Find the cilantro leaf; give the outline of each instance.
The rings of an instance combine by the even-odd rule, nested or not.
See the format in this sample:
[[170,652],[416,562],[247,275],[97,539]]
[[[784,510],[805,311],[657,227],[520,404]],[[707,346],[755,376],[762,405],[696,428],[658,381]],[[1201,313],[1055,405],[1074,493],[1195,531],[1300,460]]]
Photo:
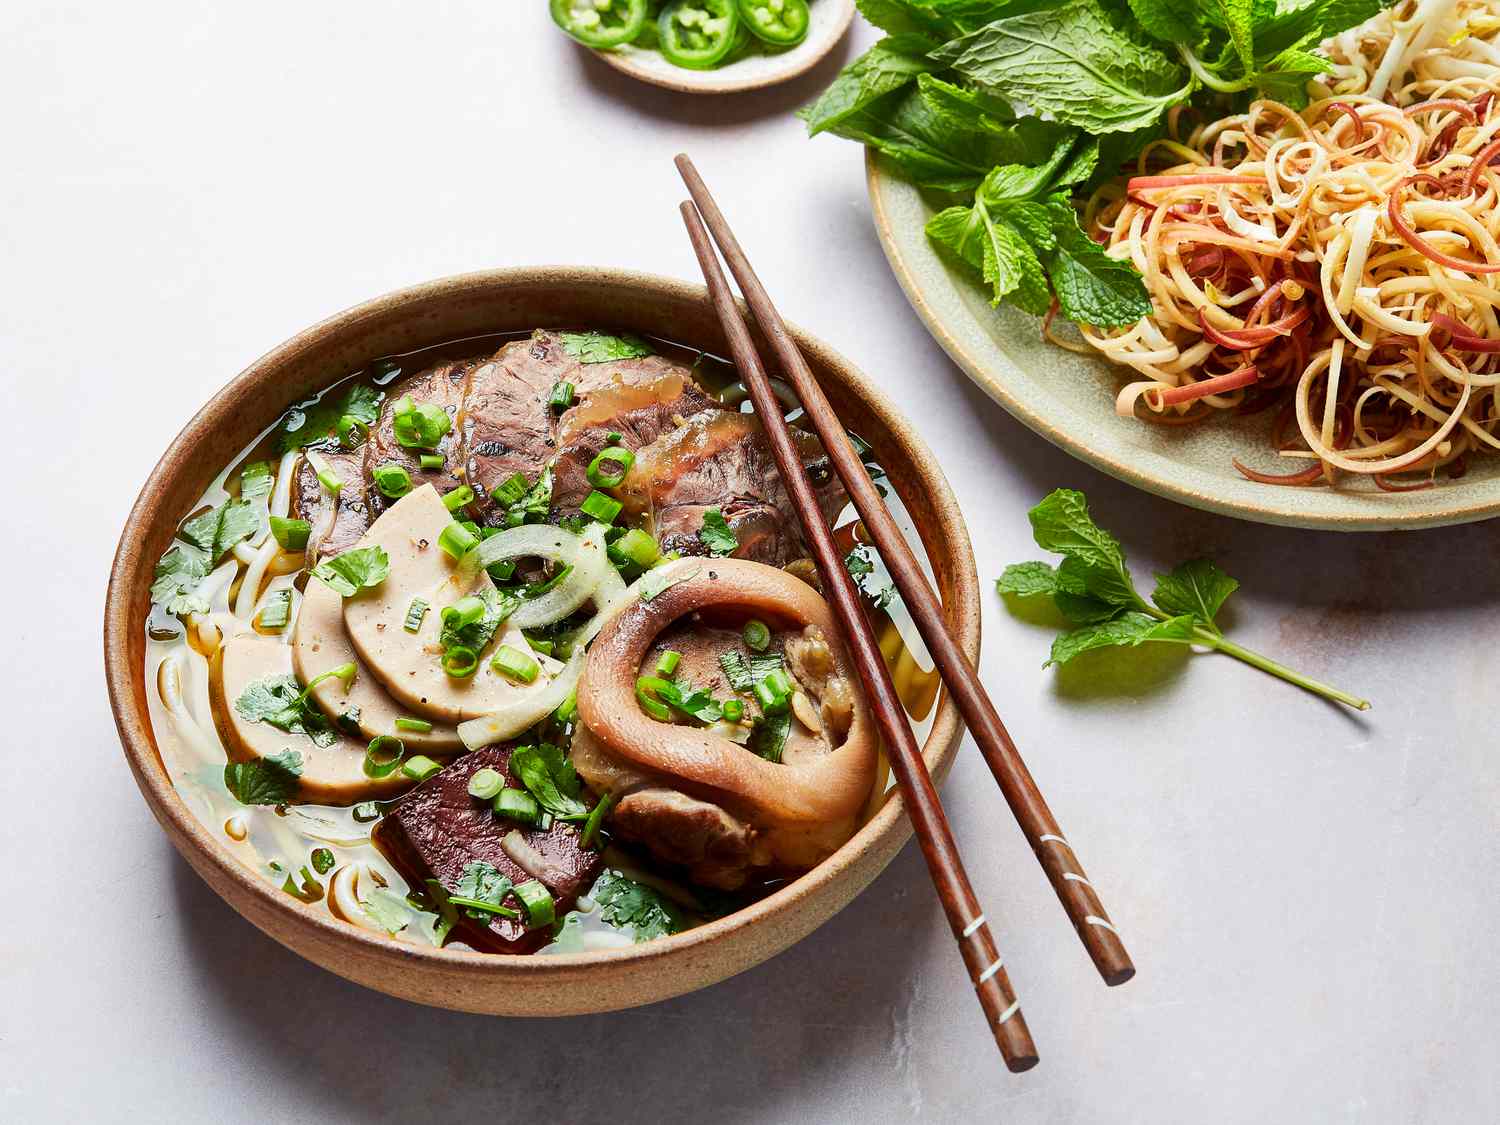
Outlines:
[[249,684],[235,702],[235,710],[248,722],[263,722],[289,733],[305,735],[322,747],[334,745],[339,740],[324,715],[309,703],[308,697],[292,674],[288,673],[255,681]]
[[499,905],[512,886],[510,879],[492,865],[483,861],[473,861],[466,865],[453,893],[461,897],[490,902]]
[[1123,646],[1134,647],[1149,641],[1190,642],[1193,636],[1193,618],[1188,614],[1161,621],[1142,612],[1126,611],[1118,616],[1102,622],[1081,627],[1062,634],[1054,640],[1049,658],[1043,667],[1065,663],[1083,652],[1104,647]]
[[[509,503],[506,509],[505,526],[512,527],[525,523],[538,522],[545,519],[550,511],[553,489],[553,469],[549,464],[538,476],[537,480],[523,490],[518,498]],[[506,482],[507,492],[495,494],[503,502],[505,498],[515,494],[511,484],[517,479],[513,477],[511,481]],[[524,475],[518,474],[519,479],[524,482]]]
[[856,545],[844,559],[846,569],[862,593],[872,601],[877,608],[884,609],[888,606],[895,595],[895,587],[889,582],[879,580],[876,565],[864,545]]
[[971,34],[945,44],[929,56],[937,63],[946,64],[984,91],[1006,100],[1020,114],[1041,115],[1099,134],[1131,130],[1155,124],[1165,110],[1185,97],[1193,86],[1181,67],[1158,48],[1116,27],[1097,0],[1070,0],[1055,7],[1000,19]]
[[642,942],[677,932],[684,928],[687,920],[680,908],[656,889],[634,881],[613,869],[605,869],[589,894],[599,906],[601,920],[609,926],[632,929],[635,941]]
[[388,887],[375,887],[366,899],[361,901],[360,905],[367,916],[377,926],[390,934],[398,933],[412,922],[415,913],[404,897]]
[[722,708],[707,690],[695,687],[690,681],[682,680],[666,681],[655,693],[659,699],[681,713],[705,724],[712,724],[722,718]]
[[279,805],[290,801],[296,793],[303,766],[302,754],[287,748],[275,755],[253,761],[227,763],[223,772],[224,785],[235,799],[245,805]]
[[514,750],[509,761],[509,770],[525,787],[545,810],[559,817],[584,815],[589,810],[581,800],[582,784],[571,763],[557,746],[542,743],[537,745],[519,747]]
[[1156,574],[1157,583],[1151,599],[1161,609],[1170,614],[1190,614],[1201,623],[1216,629],[1215,616],[1227,599],[1239,586],[1238,582],[1226,574],[1213,562],[1204,557],[1181,563],[1167,575]]
[[462,646],[479,655],[489,645],[499,627],[514,611],[520,603],[518,598],[508,593],[501,592],[490,586],[484,586],[475,590],[474,595],[484,603],[485,612],[479,620],[462,626],[456,626],[448,615],[444,614],[439,636],[439,642],[445,652],[452,648]]
[[273,483],[270,463],[262,460],[245,464],[241,469],[240,482],[240,499],[251,500],[266,496],[271,492]]
[[261,516],[255,505],[244,500],[232,499],[185,522],[178,532],[179,537],[206,553],[215,565],[239,542],[247,538],[259,529]]
[[711,556],[718,557],[731,555],[740,546],[737,537],[725,519],[719,507],[711,507],[705,510],[701,527],[698,533],[698,538]]
[[170,547],[157,563],[150,593],[151,600],[172,614],[206,613],[210,608],[208,600],[196,593],[197,586],[210,570],[209,556],[206,552],[190,544],[179,542]]
[[655,351],[641,338],[630,334],[612,335],[595,332],[573,333],[561,333],[562,346],[567,353],[584,364],[602,363],[652,355]]
[[380,545],[352,549],[322,561],[312,570],[312,576],[321,580],[343,597],[353,596],[361,589],[379,585],[389,575],[390,563],[386,552]]
[[1007,566],[997,581],[997,588],[1001,594],[1010,594],[1020,597],[1034,597],[1054,594],[1058,588],[1057,576],[1053,566],[1043,562],[1024,562]]
[[321,400],[293,408],[286,413],[278,424],[275,446],[277,452],[282,453],[335,439],[339,419],[348,414],[368,426],[376,424],[384,392],[362,383],[353,385],[340,399],[325,395]]

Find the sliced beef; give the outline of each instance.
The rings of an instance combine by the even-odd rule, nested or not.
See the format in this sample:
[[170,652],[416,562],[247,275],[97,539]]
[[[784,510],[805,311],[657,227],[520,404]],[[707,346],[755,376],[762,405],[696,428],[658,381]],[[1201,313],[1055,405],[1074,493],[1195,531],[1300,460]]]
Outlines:
[[[394,463],[407,469],[416,485],[432,483],[441,495],[463,484],[459,413],[467,377],[471,371],[487,362],[486,356],[473,359],[444,362],[396,381],[388,388],[377,421],[363,450],[366,479],[378,464]],[[393,432],[396,403],[407,396],[415,403],[428,403],[443,409],[453,420],[453,425],[435,450],[412,449],[401,445]],[[394,503],[370,483],[368,489],[371,512],[376,516]],[[444,456],[444,469],[422,471],[419,457],[432,451]]]
[[[638,370],[629,379],[619,374],[614,382],[592,389],[584,400],[563,415],[559,427],[553,486],[553,505],[565,514],[574,514],[593,488],[587,479],[588,466],[607,445],[617,444],[635,453],[702,412],[723,409],[692,380],[689,368],[666,363],[652,378],[643,378]],[[609,439],[615,432],[621,436],[613,443]]]
[[[588,494],[585,471],[612,431],[620,431],[625,445],[633,450],[649,443],[693,414],[717,405],[697,386],[688,367],[667,357],[655,355],[585,364],[568,353],[558,332],[538,331],[526,340],[506,344],[491,362],[471,372],[461,415],[464,465],[470,484],[485,496],[519,472],[532,482],[554,458],[554,507],[573,512]],[[574,405],[560,414],[549,405],[553,388],[562,381],[574,385]],[[492,508],[484,512],[485,522],[498,523],[502,513]]]
[[[371,838],[410,883],[420,887],[426,879],[435,879],[454,894],[467,864],[480,861],[490,864],[517,885],[535,878],[511,859],[500,841],[512,831],[520,831],[529,845],[560,873],[547,885],[556,901],[559,918],[593,882],[603,866],[599,852],[581,847],[577,828],[557,821],[548,831],[528,830],[494,815],[490,803],[468,795],[468,780],[479,768],[491,767],[504,775],[509,786],[521,786],[509,773],[510,747],[490,747],[466,755],[404,796],[378,823]],[[463,940],[478,948],[501,953],[530,953],[551,939],[550,926],[528,931],[520,920],[495,917],[488,923],[467,918],[461,910],[459,927]],[[504,905],[518,906],[512,895]]]
[[[555,444],[553,429],[555,422],[549,400],[553,385],[578,365],[553,334],[539,332],[529,339],[505,344],[491,361],[474,367],[467,378],[459,420],[460,460],[468,483],[485,498],[519,471],[533,482],[552,457]],[[485,523],[498,524],[503,513],[485,502],[481,508]]]
[[305,456],[298,460],[292,484],[290,511],[293,516],[307,521],[311,526],[307,549],[309,561],[350,549],[366,531],[373,517],[368,505],[366,479],[363,473],[363,451],[334,451],[320,453],[343,483],[336,497],[323,487],[313,466]]
[[[768,440],[754,415],[724,411],[700,413],[642,450],[620,493],[632,515],[650,516],[663,551],[706,554],[698,535],[706,510],[717,506],[740,542],[733,555],[781,567],[806,555],[798,518],[778,474]],[[823,517],[830,521],[844,505],[845,495],[815,437],[794,429],[805,463],[816,486]]]

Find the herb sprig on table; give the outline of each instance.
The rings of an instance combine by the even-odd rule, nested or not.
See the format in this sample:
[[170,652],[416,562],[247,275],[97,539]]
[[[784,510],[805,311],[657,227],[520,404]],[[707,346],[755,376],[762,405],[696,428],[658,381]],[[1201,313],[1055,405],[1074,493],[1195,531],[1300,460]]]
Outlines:
[[1216,615],[1239,584],[1208,559],[1200,558],[1181,563],[1168,574],[1158,574],[1150,603],[1140,596],[1125,562],[1124,552],[1117,540],[1091,519],[1083,493],[1059,488],[1028,513],[1037,545],[1064,557],[1056,567],[1044,562],[1022,562],[1007,567],[996,584],[1001,593],[1021,597],[1049,597],[1072,626],[1054,639],[1046,666],[1065,663],[1084,652],[1105,647],[1133,647],[1149,642],[1195,645],[1224,653],[1314,693],[1359,710],[1368,710],[1370,702],[1301,674],[1224,638]]
[[863,15],[889,34],[844,70],[818,100],[801,112],[812,135],[828,131],[876,149],[940,208],[925,229],[938,251],[990,288],[995,305],[1007,301],[1040,316],[1054,301],[1069,319],[1103,328],[1131,324],[1151,311],[1145,287],[1132,265],[1109,258],[1079,225],[1073,197],[1090,192],[1159,134],[1167,111],[1188,104],[1216,118],[1261,94],[1301,107],[1307,82],[1329,70],[1329,62],[1314,51],[1318,43],[1379,13],[1379,0],[897,0],[857,0]]

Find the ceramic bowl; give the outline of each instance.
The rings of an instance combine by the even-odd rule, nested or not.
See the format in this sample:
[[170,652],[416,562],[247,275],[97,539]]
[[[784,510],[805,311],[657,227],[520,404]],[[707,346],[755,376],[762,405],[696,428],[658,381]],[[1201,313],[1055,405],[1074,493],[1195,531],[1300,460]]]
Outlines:
[[794,79],[810,70],[830,52],[848,31],[855,13],[855,0],[811,0],[808,36],[794,48],[771,54],[752,54],[722,67],[700,71],[677,66],[667,61],[658,51],[631,46],[595,52],[609,66],[643,82],[684,93],[703,94],[725,94],[761,89]]
[[[144,798],[178,851],[228,904],[281,944],[335,973],[391,995],[452,1009],[499,1014],[576,1014],[635,1006],[704,987],[755,965],[797,942],[843,907],[890,862],[912,831],[898,799],[893,797],[847,844],[819,867],[744,910],[681,934],[615,951],[523,957],[417,947],[347,924],[284,893],[232,856],[195,818],[168,780],[147,718],[144,623],[155,562],[214,475],[290,404],[365,366],[373,358],[485,333],[583,325],[647,333],[726,355],[724,340],[701,286],[626,271],[562,267],[503,270],[452,277],[380,297],[326,320],[277,347],[227,384],[192,418],[152,471],[125,525],[110,579],[104,628],[107,681],[124,752]],[[970,659],[977,663],[980,631],[979,591],[969,536],[952,492],[926,445],[864,374],[818,339],[793,329],[816,376],[848,426],[870,440],[914,520],[927,552],[949,624]],[[953,706],[944,696],[923,749],[934,776],[946,776],[962,729]]]
[[1156,426],[1116,416],[1113,403],[1125,370],[1097,357],[1076,354],[1043,340],[1037,320],[1014,308],[993,309],[983,289],[945,262],[933,249],[922,229],[933,212],[917,188],[893,174],[873,153],[867,157],[868,188],[877,232],[892,268],[915,311],[956,364],[1006,410],[1043,437],[1104,472],[1156,494],[1208,511],[1269,524],[1343,531],[1410,529],[1476,521],[1500,515],[1500,456],[1475,457],[1460,480],[1439,479],[1435,488],[1397,493],[1381,492],[1373,481],[1344,481],[1336,488],[1276,486],[1247,480],[1232,466],[1233,457],[1269,473],[1295,470],[1270,452],[1271,414],[1221,419],[1188,428]]

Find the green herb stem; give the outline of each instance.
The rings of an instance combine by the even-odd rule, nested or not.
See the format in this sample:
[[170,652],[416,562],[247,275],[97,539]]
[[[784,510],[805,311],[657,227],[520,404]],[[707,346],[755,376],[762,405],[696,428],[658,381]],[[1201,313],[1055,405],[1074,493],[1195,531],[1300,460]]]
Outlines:
[[1368,701],[1301,674],[1277,662],[1197,626],[1194,630],[1194,639],[1205,646],[1230,656],[1311,692],[1361,711],[1369,710],[1372,704]]
[[1208,88],[1220,93],[1238,93],[1253,85],[1249,75],[1233,82],[1223,80],[1215,75],[1185,46],[1179,45],[1179,52],[1194,78]]

